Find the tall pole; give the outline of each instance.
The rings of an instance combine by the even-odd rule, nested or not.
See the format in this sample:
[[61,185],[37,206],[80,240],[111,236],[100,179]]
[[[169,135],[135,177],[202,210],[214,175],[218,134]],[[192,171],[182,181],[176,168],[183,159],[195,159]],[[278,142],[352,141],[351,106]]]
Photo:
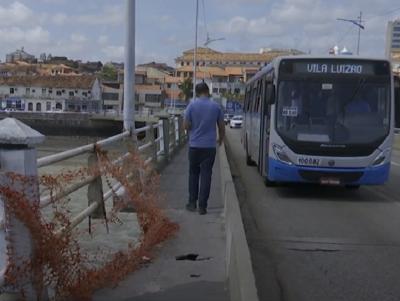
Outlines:
[[124,131],[133,131],[135,128],[135,120],[134,116],[135,104],[135,0],[126,0],[126,24],[125,47],[124,74],[124,106],[123,110],[124,126]]
[[[357,55],[359,55],[360,45],[361,28],[359,25],[358,30],[358,38],[357,51]],[[360,25],[362,25],[362,11],[360,11],[359,19],[358,20]]]
[[196,76],[197,58],[197,52],[198,34],[198,16],[199,4],[199,0],[196,0],[196,8],[195,27],[195,43],[193,61],[193,99],[195,99]]
[[362,17],[362,13],[360,10],[360,14],[359,16],[356,20],[340,18],[337,18],[338,21],[342,21],[349,22],[358,27],[358,34],[357,51],[357,55],[359,55],[360,45],[361,29],[364,30],[365,28],[362,24],[363,22]]

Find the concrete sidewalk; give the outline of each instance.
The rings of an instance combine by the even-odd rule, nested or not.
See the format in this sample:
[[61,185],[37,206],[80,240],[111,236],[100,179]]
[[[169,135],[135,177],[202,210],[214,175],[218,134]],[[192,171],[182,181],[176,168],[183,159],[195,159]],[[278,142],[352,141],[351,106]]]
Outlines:
[[[226,245],[226,237],[223,216],[223,204],[221,196],[219,157],[217,156],[213,172],[213,181],[207,216],[201,216],[197,213],[188,212],[184,209],[188,196],[187,188],[188,176],[188,170],[187,147],[178,152],[161,174],[161,192],[164,196],[165,201],[163,205],[169,217],[180,225],[180,229],[176,237],[163,244],[159,249],[153,262],[130,276],[117,287],[113,289],[104,289],[96,293],[93,299],[98,301],[113,300],[154,301],[168,300],[175,301],[225,301],[229,300],[226,279],[225,263]],[[201,260],[193,261],[176,261],[175,257],[190,253],[198,254]]]

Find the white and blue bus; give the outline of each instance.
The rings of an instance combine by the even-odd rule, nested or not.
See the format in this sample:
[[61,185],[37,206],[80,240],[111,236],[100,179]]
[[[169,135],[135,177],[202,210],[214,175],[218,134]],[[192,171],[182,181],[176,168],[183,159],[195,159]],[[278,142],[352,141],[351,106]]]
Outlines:
[[307,56],[278,57],[257,73],[246,85],[243,132],[242,140],[245,148],[247,164],[252,165],[256,164],[267,185],[272,185],[278,182],[295,182],[316,183],[345,186],[349,188],[357,188],[361,185],[377,185],[385,183],[389,175],[394,129],[394,98],[393,79],[389,60],[329,56],[323,57]]

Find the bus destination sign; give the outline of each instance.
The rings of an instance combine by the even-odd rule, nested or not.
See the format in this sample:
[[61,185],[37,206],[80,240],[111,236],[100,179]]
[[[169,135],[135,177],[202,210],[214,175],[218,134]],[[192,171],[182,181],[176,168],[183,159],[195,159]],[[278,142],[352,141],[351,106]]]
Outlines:
[[362,62],[337,63],[333,62],[294,62],[293,67],[294,73],[321,74],[328,74],[335,75],[333,74],[342,75],[374,75],[374,65]]

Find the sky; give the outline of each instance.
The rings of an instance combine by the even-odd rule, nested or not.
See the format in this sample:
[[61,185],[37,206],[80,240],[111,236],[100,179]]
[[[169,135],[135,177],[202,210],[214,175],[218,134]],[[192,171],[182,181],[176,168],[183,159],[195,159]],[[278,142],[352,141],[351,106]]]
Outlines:
[[[211,38],[225,38],[208,46],[219,51],[257,52],[262,48],[294,48],[314,54],[327,54],[329,49],[336,44],[356,52],[358,28],[350,23],[335,20],[339,18],[355,19],[362,10],[366,23],[361,35],[360,55],[384,56],[385,38],[387,22],[400,17],[400,2],[396,0],[258,0],[199,0],[199,47],[204,44],[208,32]],[[27,52],[37,56],[41,53],[50,53],[54,56],[63,56],[84,61],[123,62],[124,47],[125,0],[0,0],[0,60],[5,61],[5,54],[23,46]],[[142,63],[154,61],[167,63],[174,66],[174,59],[194,46],[195,16],[195,0],[136,0],[136,63]]]

